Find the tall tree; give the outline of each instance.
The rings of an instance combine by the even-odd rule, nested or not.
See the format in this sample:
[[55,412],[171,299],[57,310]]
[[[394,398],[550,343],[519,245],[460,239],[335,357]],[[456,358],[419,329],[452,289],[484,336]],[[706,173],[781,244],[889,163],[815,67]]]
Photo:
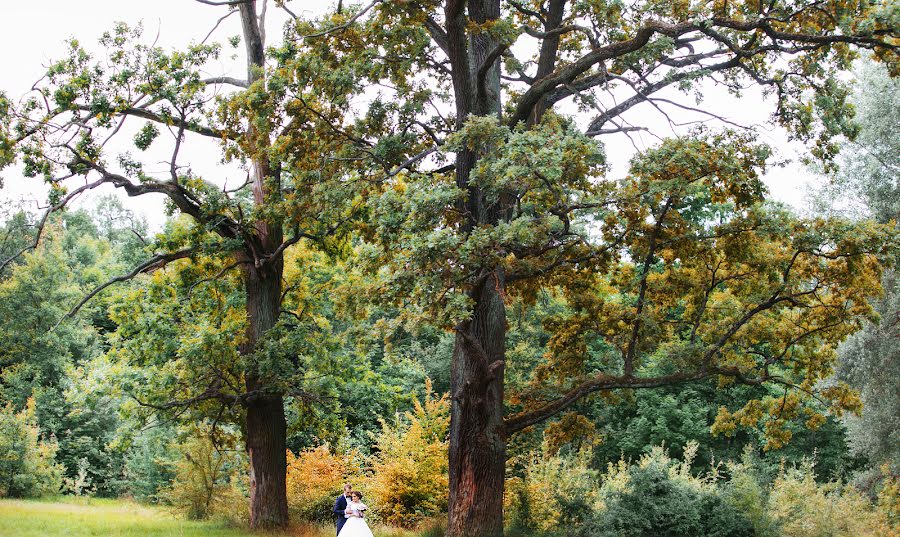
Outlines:
[[[448,0],[396,3],[379,1],[369,24],[413,29],[431,40],[422,77],[433,80],[436,115],[423,120],[450,166],[428,168],[429,159],[418,160],[415,173],[401,174],[373,205],[369,235],[384,248],[368,252],[382,278],[378,285],[423,306],[457,334],[451,366],[450,491],[449,536],[501,536],[505,448],[510,434],[557,414],[588,394],[626,388],[645,388],[715,376],[750,383],[784,381],[792,394],[771,409],[796,408],[789,398],[810,390],[829,362],[812,349],[829,348],[868,307],[859,304],[878,270],[868,255],[881,250],[880,230],[861,231],[858,244],[849,238],[850,229],[833,222],[796,222],[782,213],[756,209],[763,196],[756,172],[766,159],[743,137],[713,136],[671,141],[635,161],[631,177],[618,186],[597,180],[603,171],[603,153],[591,138],[648,128],[628,123],[628,112],[641,105],[716,115],[668,93],[714,87],[739,93],[747,83],[760,85],[776,102],[775,119],[799,138],[814,142],[813,154],[828,160],[837,151],[830,138],[849,127],[844,118],[847,91],[834,74],[846,68],[858,48],[870,49],[894,67],[898,29],[887,2],[844,2],[827,6],[797,2],[640,2],[627,5],[607,2]],[[574,304],[577,315],[559,323],[548,366],[538,371],[538,386],[507,414],[504,381],[508,295],[557,288]],[[595,114],[570,121],[553,112],[566,101]],[[641,367],[657,355],[670,362],[667,374],[647,377]],[[779,364],[797,374],[796,383],[772,370]],[[856,277],[839,268],[847,261],[864,268]],[[393,43],[378,43],[398,56],[410,50]],[[744,424],[761,417],[757,407],[744,410]],[[773,417],[772,437],[784,439],[783,427]],[[842,406],[854,406],[845,394],[832,393]],[[449,121],[439,116],[448,107],[456,113]],[[791,326],[792,315],[805,321]]]
[[[287,524],[284,397],[305,394],[295,383],[296,363],[278,348],[279,336],[266,337],[284,320],[284,251],[304,239],[336,250],[342,245],[337,232],[360,205],[356,195],[372,174],[385,175],[408,158],[405,147],[385,149],[365,146],[366,131],[345,120],[352,96],[363,91],[353,66],[340,61],[344,53],[304,34],[318,34],[317,24],[299,21],[286,26],[283,42],[267,50],[265,26],[267,3],[263,0],[201,1],[225,10],[223,17],[239,16],[243,41],[247,66],[243,76],[208,76],[221,52],[221,45],[200,43],[172,53],[142,41],[141,29],[119,24],[99,40],[104,53],[96,58],[76,40],[71,40],[67,57],[53,64],[31,94],[16,103],[0,97],[0,165],[21,164],[26,177],[42,177],[50,189],[50,213],[64,208],[73,199],[106,184],[130,196],[165,195],[170,210],[186,218],[148,247],[154,254],[132,270],[97,287],[72,308],[70,315],[108,286],[181,260],[197,265],[197,279],[219,279],[232,269],[240,270],[243,336],[228,343],[238,346],[238,385],[224,382],[215,366],[197,371],[192,384],[173,387],[167,401],[156,404],[159,410],[177,412],[191,406],[216,404],[225,409],[239,408],[250,465],[251,526],[260,528],[279,527]],[[221,150],[211,164],[224,159],[244,168],[247,177],[243,184],[222,186],[224,177],[202,178],[190,167],[205,151],[188,151],[204,141],[218,143]],[[133,146],[145,152],[163,132],[171,135],[167,148],[153,147],[169,155],[161,173],[151,152],[142,157],[123,150],[119,140],[134,124]],[[339,13],[325,19],[325,26],[348,24],[358,15],[339,6]],[[353,173],[346,172],[346,162],[358,162]],[[0,271],[14,259],[1,260]],[[394,116],[387,112],[380,116],[384,122]],[[36,247],[40,231],[34,242],[20,250]]]

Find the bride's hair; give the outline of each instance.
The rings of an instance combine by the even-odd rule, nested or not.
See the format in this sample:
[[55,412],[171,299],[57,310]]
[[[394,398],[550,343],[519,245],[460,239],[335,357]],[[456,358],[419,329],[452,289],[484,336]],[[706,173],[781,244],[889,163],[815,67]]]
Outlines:
[[359,500],[362,500],[363,496],[361,492],[357,491],[352,491],[351,494],[351,498],[356,497],[358,497]]

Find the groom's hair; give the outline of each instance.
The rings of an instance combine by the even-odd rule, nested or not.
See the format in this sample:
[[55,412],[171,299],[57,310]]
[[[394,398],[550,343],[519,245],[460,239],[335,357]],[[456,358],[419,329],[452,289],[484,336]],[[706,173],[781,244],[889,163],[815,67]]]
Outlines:
[[348,483],[346,483],[345,485],[344,483],[343,489],[345,492],[349,490],[352,490],[352,485]]

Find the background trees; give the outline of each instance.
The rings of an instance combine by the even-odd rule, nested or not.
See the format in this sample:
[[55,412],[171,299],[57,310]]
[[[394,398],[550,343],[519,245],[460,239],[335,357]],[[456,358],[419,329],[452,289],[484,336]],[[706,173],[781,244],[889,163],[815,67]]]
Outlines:
[[[832,190],[819,198],[832,210],[848,210],[847,205],[853,203],[863,217],[868,216],[896,227],[900,213],[898,205],[898,166],[900,162],[900,147],[888,132],[898,121],[897,102],[897,82],[878,64],[864,62],[858,67],[859,83],[853,99],[857,105],[860,130],[856,140],[845,145],[841,154],[843,164],[831,183]],[[884,295],[873,302],[879,319],[865,325],[861,331],[851,336],[840,347],[837,377],[850,383],[859,390],[866,410],[861,417],[848,417],[851,445],[856,453],[867,457],[874,467],[891,461],[895,466],[900,457],[897,448],[897,416],[900,404],[895,388],[899,376],[896,342],[900,328],[900,293],[896,270],[887,270],[883,278]]]

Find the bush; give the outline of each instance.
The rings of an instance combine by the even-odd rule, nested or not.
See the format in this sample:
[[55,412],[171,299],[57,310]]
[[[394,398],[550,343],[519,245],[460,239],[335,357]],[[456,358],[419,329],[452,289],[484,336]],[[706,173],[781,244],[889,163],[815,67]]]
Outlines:
[[287,489],[289,510],[292,518],[300,521],[313,522],[333,521],[332,511],[335,499],[341,492],[344,483],[356,484],[362,481],[362,473],[359,462],[361,456],[353,450],[347,452],[339,448],[333,451],[326,445],[301,451],[295,456],[288,450],[287,455]]
[[163,500],[162,493],[171,486],[174,476],[175,461],[181,455],[172,448],[172,437],[174,433],[171,429],[160,427],[154,427],[143,432],[135,438],[125,457],[125,473],[127,490],[137,501],[152,503],[158,503]]
[[715,472],[705,479],[693,476],[689,471],[698,444],[689,443],[685,450],[685,460],[680,463],[669,458],[661,448],[655,448],[636,465],[629,465],[622,462],[617,466],[611,466],[601,489],[605,509],[598,511],[590,521],[571,534],[581,536],[624,537],[680,537],[684,536],[705,537],[754,537],[755,531],[750,519],[728,503],[716,488]]
[[[242,450],[235,449],[236,437],[228,435],[213,440],[206,430],[193,430],[185,440],[173,447],[182,455],[173,463],[174,479],[172,485],[161,494],[163,498],[184,514],[187,518],[197,520],[219,516],[238,522],[249,518],[249,507],[241,481],[247,473],[246,463]],[[242,498],[241,507],[235,512],[235,500],[238,496]]]
[[730,478],[724,486],[722,493],[726,502],[749,519],[754,528],[756,537],[779,537],[781,533],[777,532],[777,525],[768,512],[767,506],[769,491],[759,467],[761,461],[755,457],[751,449],[746,449],[740,462],[728,462],[727,467]]
[[599,507],[598,472],[589,468],[591,456],[587,450],[570,455],[549,457],[539,453],[533,454],[522,476],[508,479],[506,502],[507,525],[513,535],[532,535],[538,533],[546,534],[557,528],[580,526]]
[[447,453],[447,440],[450,404],[447,394],[437,399],[432,393],[431,383],[427,380],[425,402],[414,401],[414,410],[397,418],[393,424],[383,423],[382,430],[375,438],[375,453],[371,462],[372,477],[367,481],[370,493],[368,497],[377,516],[386,523],[407,528],[416,527],[424,520],[446,512],[449,487]]
[[58,493],[62,484],[62,467],[55,462],[56,445],[53,441],[45,442],[41,441],[38,426],[35,419],[35,405],[33,399],[28,399],[26,406],[21,412],[16,413],[10,403],[0,409],[0,497],[37,497]]
[[[784,537],[818,537],[826,535],[833,537],[894,537],[898,535],[897,527],[891,522],[888,510],[874,508],[869,500],[855,488],[836,481],[823,484],[816,483],[812,464],[804,463],[798,467],[784,470],[775,480],[768,502],[768,509]],[[883,500],[882,506],[890,500]]]

